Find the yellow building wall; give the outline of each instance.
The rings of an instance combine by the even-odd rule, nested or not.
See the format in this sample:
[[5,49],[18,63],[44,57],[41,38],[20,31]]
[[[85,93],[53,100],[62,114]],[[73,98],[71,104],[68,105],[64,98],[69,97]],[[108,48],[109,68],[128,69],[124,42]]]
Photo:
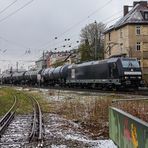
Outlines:
[[[111,40],[109,42],[109,34],[108,32],[105,36],[105,50],[106,48],[108,52],[106,53],[105,54],[105,58],[109,58],[107,57],[114,55],[127,53],[126,54],[128,53],[127,47],[128,49],[129,43],[127,39],[128,37],[128,31],[127,27],[125,27],[123,28],[118,30],[114,30],[110,32],[110,36]],[[111,54],[109,54],[109,48],[106,47],[110,47],[109,46],[111,47]],[[120,33],[121,34],[122,31],[122,37],[121,37]]]
[[[111,40],[109,42],[109,33],[106,33],[105,36],[105,50],[108,49],[110,49],[106,47],[111,47],[111,53],[110,55],[108,50],[107,50],[108,52],[105,52],[105,58],[109,58],[108,57],[113,55],[122,54],[126,53],[129,57],[133,57],[138,59],[139,61],[140,59],[142,69],[143,71],[143,75],[147,75],[148,75],[148,25],[141,25],[141,33],[140,35],[136,35],[136,26],[138,25],[127,25],[119,29],[110,31],[111,36]],[[136,46],[137,42],[140,42],[141,44],[141,50],[139,51],[136,50]],[[146,77],[148,78],[147,76]]]

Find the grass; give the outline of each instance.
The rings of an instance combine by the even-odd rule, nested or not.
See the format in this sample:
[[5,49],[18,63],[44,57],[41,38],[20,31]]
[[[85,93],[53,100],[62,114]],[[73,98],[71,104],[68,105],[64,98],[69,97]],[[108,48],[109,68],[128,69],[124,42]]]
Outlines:
[[4,115],[11,107],[14,101],[14,97],[11,95],[14,94],[17,96],[17,107],[16,114],[27,114],[32,113],[32,106],[31,101],[27,98],[26,97],[24,94],[34,95],[37,99],[39,101],[39,105],[40,104],[43,111],[44,112],[49,112],[48,106],[47,101],[43,100],[40,96],[35,95],[31,93],[31,94],[27,92],[23,91],[18,91],[10,87],[2,87],[4,88],[0,88],[0,116]]
[[10,108],[12,105],[14,101],[14,97],[11,95],[15,94],[17,97],[17,105],[18,107],[16,111],[17,114],[26,114],[31,112],[32,111],[32,107],[29,101],[29,100],[26,99],[22,94],[22,93],[17,91],[12,88],[8,87],[7,88],[5,87],[1,88],[0,89],[0,106],[1,104],[0,111],[0,116],[4,115]]
[[126,112],[127,112],[132,115],[146,122],[148,122],[148,101],[133,101],[135,102],[131,101],[122,101],[124,102],[119,102],[114,104],[114,106]]
[[[79,124],[83,127],[84,131],[86,131],[92,134],[92,138],[95,139],[102,137],[104,138],[108,138],[109,134],[108,119],[109,111],[108,113],[109,106],[112,106],[112,100],[117,99],[127,99],[131,97],[132,96],[122,95],[118,95],[113,93],[108,95],[104,95],[98,96],[95,94],[90,96],[89,93],[83,93],[73,92],[69,92],[49,90],[49,92],[42,98],[47,98],[45,99],[49,101],[48,102],[47,106],[49,110],[49,113],[54,113],[59,115],[65,118],[73,121]],[[121,109],[134,115],[143,120],[147,117],[148,109],[147,103],[142,101],[138,102],[130,102],[124,101],[119,104],[114,104],[113,106]],[[59,96],[55,98],[51,98],[54,96]],[[63,99],[59,99],[62,98],[63,96]]]
[[57,107],[57,113],[68,119],[75,121],[73,122],[78,122],[84,129],[93,134],[92,136],[93,138],[101,136],[106,137],[108,137],[108,128],[106,128],[108,124],[108,108],[111,104],[111,99],[91,99],[93,100],[88,99],[88,101],[86,98],[85,102],[83,102],[79,100],[67,100]]
[[[95,139],[101,136],[104,137],[108,138],[108,109],[111,104],[111,101],[116,98],[116,99],[118,98],[114,95],[113,94],[109,96],[96,96],[98,95],[91,96],[87,93],[88,94],[83,94],[68,92],[63,92],[54,91],[54,92],[50,93],[52,92],[47,93],[47,94],[49,98],[55,96],[60,95],[60,96],[56,98],[60,98],[58,99],[47,99],[45,96],[42,98],[46,98],[46,100],[48,100],[48,104],[49,112],[52,113],[57,114],[69,120],[71,120],[79,124],[80,124],[84,131],[91,133],[93,139]],[[60,99],[61,96],[63,99]]]
[[14,101],[14,100],[11,94],[13,92],[9,89],[3,88],[0,88],[0,116],[4,115],[10,108],[12,105]]
[[[32,112],[32,107],[30,101],[23,94],[23,93],[27,93],[27,94],[35,97],[38,101],[41,106],[42,112],[45,113],[52,113],[60,115],[60,116],[73,121],[81,125],[81,126],[85,132],[87,132],[91,133],[93,139],[97,139],[99,137],[108,138],[108,134],[109,130],[108,125],[108,109],[112,104],[112,100],[114,99],[127,98],[127,96],[122,96],[114,94],[106,95],[103,94],[99,96],[95,95],[97,94],[91,95],[88,94],[90,93],[82,93],[76,92],[78,93],[67,91],[68,92],[61,91],[49,90],[49,92],[44,93],[40,92],[28,91],[17,91],[11,88],[0,88],[0,115],[3,115],[11,106],[13,102],[12,98],[11,93],[16,93],[18,97],[18,105],[17,114],[27,114],[31,112]],[[148,122],[147,116],[148,110],[148,102],[146,101],[130,102],[126,102],[125,101],[112,105],[114,106],[132,114],[142,119],[143,120]]]
[[146,86],[148,86],[148,74],[144,74],[146,75],[143,75],[144,83],[145,81]]

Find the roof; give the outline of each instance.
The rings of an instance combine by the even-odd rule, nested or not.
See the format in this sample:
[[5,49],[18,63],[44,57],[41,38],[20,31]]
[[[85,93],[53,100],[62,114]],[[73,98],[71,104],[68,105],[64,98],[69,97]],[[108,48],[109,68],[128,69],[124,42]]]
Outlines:
[[128,24],[147,24],[148,26],[148,20],[145,20],[144,17],[144,12],[148,12],[148,5],[147,7],[140,4],[138,4],[134,7],[123,17],[113,25],[107,29],[104,33],[106,33],[114,29],[115,29],[115,30],[120,28]]

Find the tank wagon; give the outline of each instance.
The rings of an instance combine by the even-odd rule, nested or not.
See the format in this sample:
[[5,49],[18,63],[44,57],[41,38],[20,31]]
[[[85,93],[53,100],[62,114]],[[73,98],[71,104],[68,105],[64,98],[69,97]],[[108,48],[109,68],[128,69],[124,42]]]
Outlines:
[[3,73],[2,76],[2,83],[5,84],[12,84],[12,73]]
[[2,84],[3,76],[4,75],[0,74],[0,84]]
[[66,85],[66,81],[68,73],[67,70],[68,72],[68,66],[70,65],[63,65],[65,66],[61,66],[54,68],[48,68],[43,70],[41,74],[41,78],[43,86],[44,85],[50,85],[52,86],[57,85],[64,86]]
[[23,81],[25,84],[30,85],[38,85],[40,78],[40,74],[41,76],[42,69],[33,69],[35,70],[30,70],[25,72],[22,80],[20,81]]
[[12,78],[10,79],[12,79],[12,83],[16,85],[19,84],[24,84],[25,83],[24,80],[24,75],[26,71],[23,71],[19,72],[15,72],[12,74]]

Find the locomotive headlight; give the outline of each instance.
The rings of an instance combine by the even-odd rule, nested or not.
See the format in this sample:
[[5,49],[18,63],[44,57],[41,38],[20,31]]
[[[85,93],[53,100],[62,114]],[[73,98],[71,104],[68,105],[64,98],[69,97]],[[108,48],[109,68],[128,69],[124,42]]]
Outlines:
[[128,79],[127,75],[126,77],[125,75],[125,79]]

